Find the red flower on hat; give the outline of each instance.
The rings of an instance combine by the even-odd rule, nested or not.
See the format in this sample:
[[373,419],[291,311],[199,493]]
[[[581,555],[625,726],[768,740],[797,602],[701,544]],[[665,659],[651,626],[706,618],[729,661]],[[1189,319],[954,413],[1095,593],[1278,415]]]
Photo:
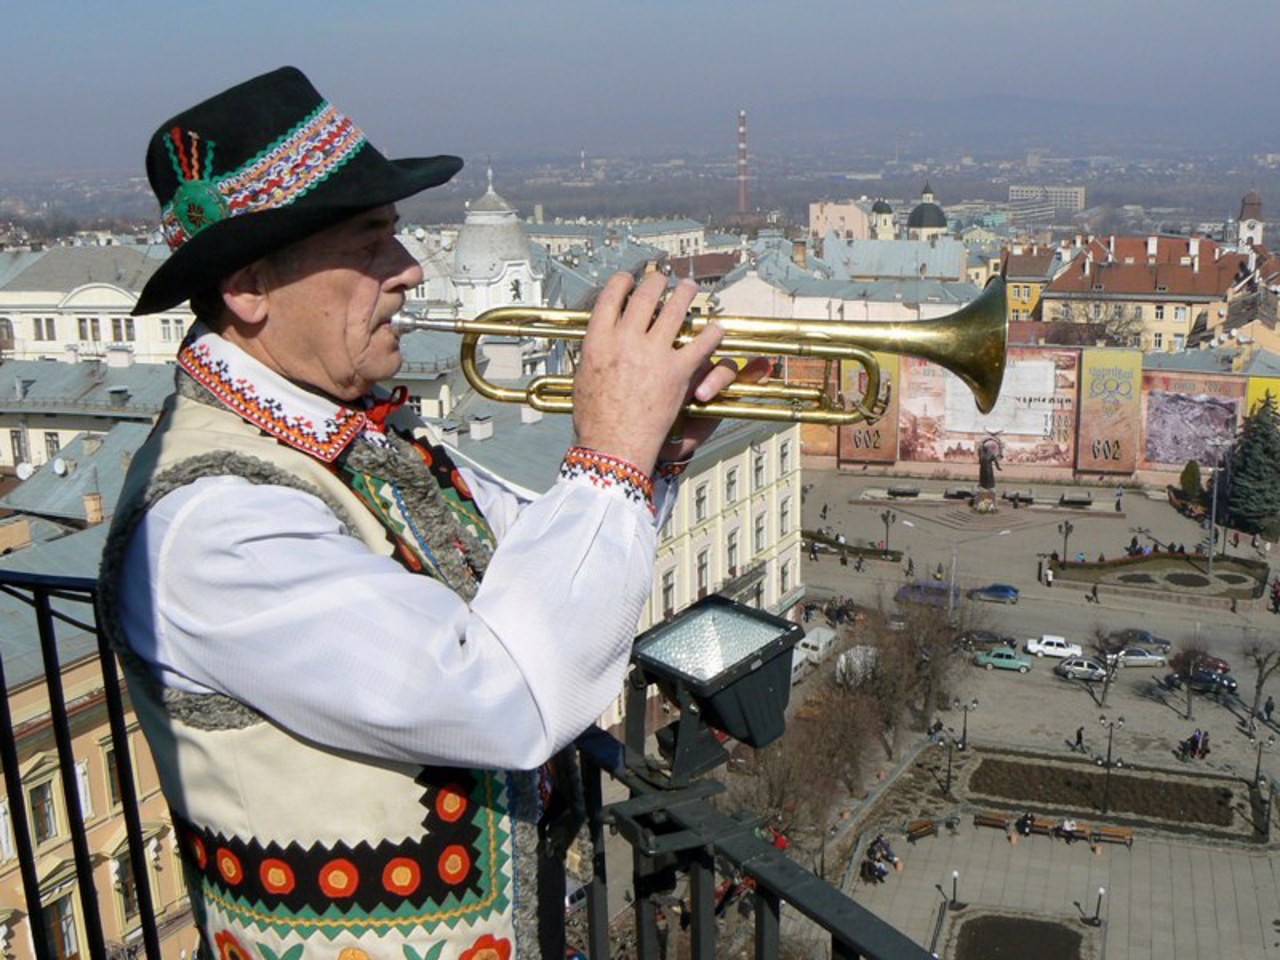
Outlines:
[[505,938],[497,938],[490,934],[484,934],[472,946],[461,954],[460,960],[510,960],[512,949],[510,941]]
[[220,960],[254,960],[253,955],[241,945],[235,935],[228,931],[215,934],[215,942]]

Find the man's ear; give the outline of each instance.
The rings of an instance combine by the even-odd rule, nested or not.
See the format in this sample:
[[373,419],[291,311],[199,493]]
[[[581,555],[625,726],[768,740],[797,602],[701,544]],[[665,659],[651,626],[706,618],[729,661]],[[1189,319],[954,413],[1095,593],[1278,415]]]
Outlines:
[[264,281],[262,261],[256,261],[229,274],[220,284],[220,291],[224,305],[238,322],[248,325],[257,325],[266,320],[268,314],[267,305],[267,286]]

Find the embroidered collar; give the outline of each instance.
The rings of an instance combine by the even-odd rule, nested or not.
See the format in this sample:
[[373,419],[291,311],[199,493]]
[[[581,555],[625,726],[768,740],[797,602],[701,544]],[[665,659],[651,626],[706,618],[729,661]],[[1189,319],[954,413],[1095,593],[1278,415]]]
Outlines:
[[[333,462],[361,431],[366,431],[372,440],[386,442],[379,425],[370,421],[366,414],[305,390],[281,376],[201,324],[196,323],[178,353],[178,364],[225,405],[244,419],[281,441],[326,463]],[[361,401],[365,406],[375,402],[373,397]]]

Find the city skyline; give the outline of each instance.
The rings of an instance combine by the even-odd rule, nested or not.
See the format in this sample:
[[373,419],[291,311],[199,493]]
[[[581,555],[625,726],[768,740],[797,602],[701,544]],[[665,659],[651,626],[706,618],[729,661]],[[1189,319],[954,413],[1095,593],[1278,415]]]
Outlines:
[[973,139],[1037,137],[1054,129],[1106,132],[1177,149],[1180,125],[1188,149],[1205,147],[1215,136],[1275,151],[1250,91],[1272,89],[1280,79],[1280,62],[1265,49],[1280,29],[1280,9],[1266,0],[1233,0],[1217,7],[1170,8],[1157,0],[1105,6],[1097,2],[1036,8],[1033,21],[1016,0],[982,0],[964,5],[921,2],[892,6],[822,0],[790,7],[760,2],[632,5],[559,0],[534,6],[502,0],[417,6],[398,0],[323,9],[295,0],[263,5],[231,0],[201,8],[132,0],[106,6],[68,0],[8,11],[5,48],[12,88],[0,107],[7,135],[0,147],[0,180],[96,173],[141,175],[145,141],[164,118],[233,83],[286,63],[296,64],[388,154],[459,153],[474,166],[493,156],[659,154],[707,151],[732,156],[736,110],[749,111],[752,152],[783,152],[791,142],[810,148],[825,123],[828,142],[924,139],[952,113],[974,127]]

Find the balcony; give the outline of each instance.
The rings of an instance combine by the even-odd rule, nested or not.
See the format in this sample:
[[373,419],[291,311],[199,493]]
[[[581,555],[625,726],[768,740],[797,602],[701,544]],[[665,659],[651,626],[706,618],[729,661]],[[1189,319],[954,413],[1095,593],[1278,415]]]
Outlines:
[[[18,690],[4,679],[16,644],[5,644],[0,677],[10,695],[0,699],[0,746],[20,887],[20,905],[0,901],[0,952],[9,958],[120,960],[145,954],[148,960],[182,957],[175,931],[188,948],[193,940],[188,912],[156,897],[151,883],[165,825],[144,819],[140,811],[156,797],[139,797],[137,768],[149,766],[149,757],[130,755],[129,706],[117,665],[93,622],[97,585],[93,580],[0,571],[0,589],[14,625],[25,616],[21,634],[39,639],[38,663],[14,664],[44,683],[39,717],[34,719],[29,703],[18,716]],[[687,892],[687,931],[688,943],[673,948],[698,960],[714,958],[720,913],[716,882],[730,878],[752,889],[753,924],[748,928],[756,960],[772,960],[780,955],[782,922],[793,915],[808,918],[828,940],[833,959],[928,960],[928,952],[760,837],[751,814],[727,814],[709,802],[720,786],[713,779],[665,786],[625,762],[645,724],[630,722],[627,747],[596,727],[578,739],[590,826],[592,879],[587,886],[585,943],[580,945],[591,960],[607,960],[619,951],[610,941],[609,884],[629,881],[636,893],[632,910],[637,960],[657,960],[660,954],[660,911],[678,882]],[[47,728],[44,774],[57,767],[69,852],[59,890],[74,889],[75,922],[70,925],[49,900],[49,851],[34,842],[27,783],[32,761],[18,754],[34,722]],[[113,839],[108,850],[94,841],[102,832],[101,815],[87,830],[79,787],[84,782],[73,740],[82,743],[88,702],[104,705],[118,803],[110,808],[123,823],[124,840]],[[605,838],[609,827],[630,847],[631,856],[608,861]],[[73,670],[89,665],[101,673],[97,685],[64,684]],[[628,799],[609,804],[603,802],[606,775],[627,792]],[[119,897],[128,903],[122,933]]]

